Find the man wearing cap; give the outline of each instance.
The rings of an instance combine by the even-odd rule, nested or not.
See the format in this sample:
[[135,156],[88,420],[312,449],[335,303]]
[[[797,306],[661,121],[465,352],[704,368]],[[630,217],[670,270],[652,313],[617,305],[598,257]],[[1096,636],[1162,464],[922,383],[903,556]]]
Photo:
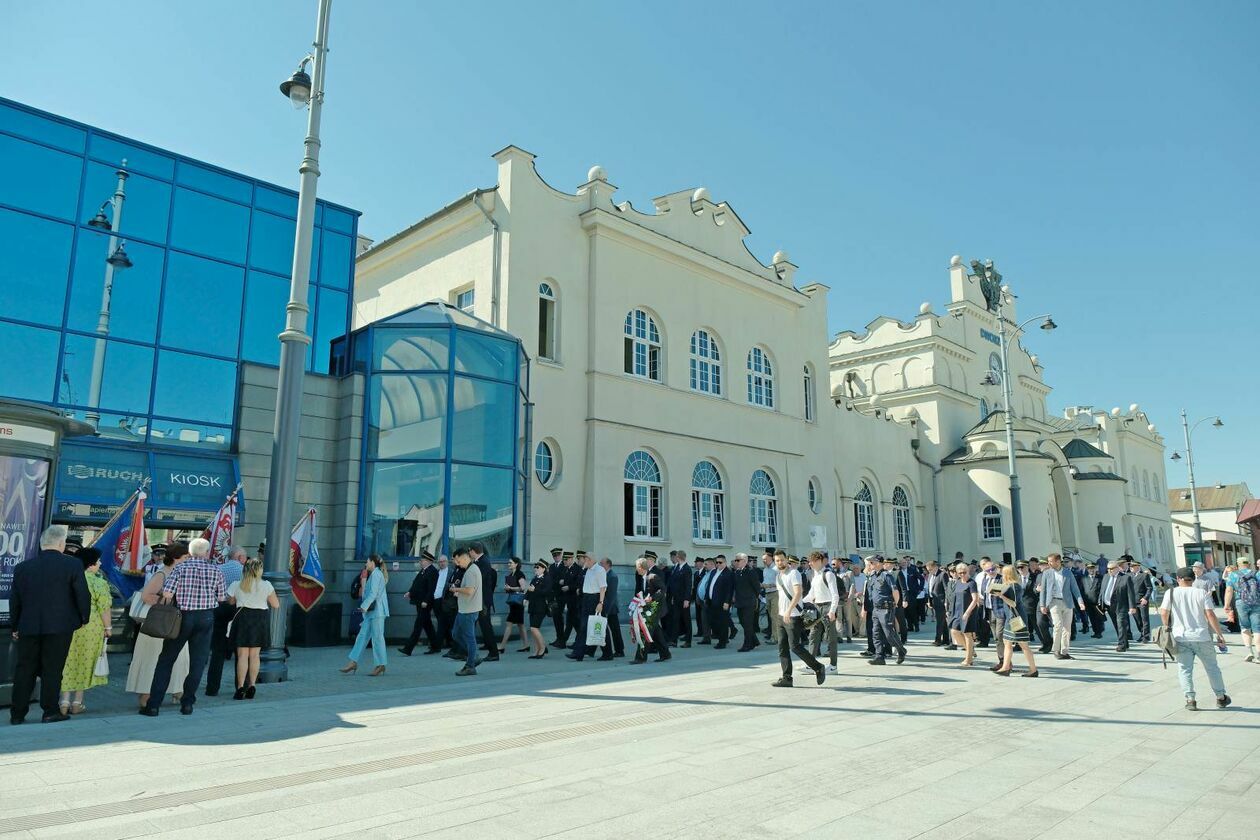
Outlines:
[[574,646],[584,644],[585,626],[581,621],[582,595],[585,576],[585,563],[587,555],[584,550],[577,550],[566,572],[566,582],[569,588],[565,591],[566,599],[566,634],[572,633],[574,638]]
[[1051,553],[1047,558],[1047,567],[1042,573],[1039,580],[1040,589],[1039,606],[1041,615],[1050,617],[1053,623],[1053,652],[1056,659],[1065,660],[1072,659],[1070,652],[1070,638],[1074,623],[1073,614],[1074,607],[1084,608],[1084,599],[1077,587],[1075,578],[1070,571],[1063,567],[1061,554]]
[[662,626],[661,633],[667,637],[665,641],[668,646],[678,645],[681,635],[683,648],[690,648],[692,643],[692,630],[690,608],[693,586],[692,573],[686,562],[686,551],[671,550],[669,554],[671,563],[666,580],[666,596],[669,608],[669,622]]
[[[577,626],[577,634],[574,641],[574,650],[565,656],[576,661],[582,661],[586,655],[594,655],[595,647],[586,644],[587,629],[590,618],[604,615],[607,590],[607,570],[601,565],[595,564],[594,557],[580,550],[578,554],[582,560],[583,576],[580,591],[580,616]],[[607,661],[613,659],[610,647],[601,659]],[[606,634],[605,645],[609,645]]]
[[1223,709],[1231,704],[1216,658],[1216,650],[1213,646],[1213,635],[1217,645],[1224,649],[1225,640],[1209,599],[1208,593],[1194,586],[1195,572],[1182,566],[1176,573],[1178,585],[1165,593],[1160,609],[1161,619],[1165,627],[1169,627],[1177,648],[1178,677],[1186,699],[1185,708],[1190,711],[1198,711],[1197,702],[1193,684],[1193,666],[1196,659],[1201,661],[1207,673],[1210,685],[1217,699],[1217,707]]
[[577,617],[568,617],[569,611],[570,595],[573,589],[572,580],[574,564],[574,552],[563,550],[560,564],[554,565],[551,571],[553,576],[552,589],[554,599],[553,620],[557,629],[557,639],[551,644],[560,649],[567,649],[569,636],[576,629],[573,625]]
[[864,612],[870,615],[874,655],[868,660],[868,664],[881,666],[886,664],[885,651],[891,649],[897,650],[897,664],[901,664],[906,656],[906,651],[896,627],[896,610],[905,594],[897,585],[897,576],[893,569],[895,561],[887,560],[868,579],[868,594]]
[[1133,605],[1135,601],[1130,579],[1121,573],[1121,563],[1117,560],[1111,560],[1107,562],[1108,572],[1103,580],[1100,597],[1100,605],[1109,616],[1117,635],[1118,641],[1116,651],[1123,652],[1128,650],[1130,641],[1129,614],[1135,612]]
[[437,582],[438,573],[434,563],[434,556],[426,548],[422,552],[418,565],[418,570],[408,590],[403,597],[417,609],[417,615],[410,635],[405,645],[397,650],[407,656],[411,656],[422,633],[432,648],[435,634],[432,622],[432,604],[431,595]]
[[554,547],[550,550],[551,562],[545,570],[547,595],[547,611],[552,620],[555,633],[555,638],[550,645],[562,649],[566,647],[567,634],[565,628],[564,614],[565,610],[565,602],[559,589],[561,584],[565,568],[563,564],[564,550],[558,547]]
[[1081,588],[1084,601],[1086,605],[1085,612],[1089,621],[1092,638],[1101,638],[1105,625],[1105,612],[1101,604],[1101,597],[1105,576],[1100,569],[1098,563],[1090,563]]

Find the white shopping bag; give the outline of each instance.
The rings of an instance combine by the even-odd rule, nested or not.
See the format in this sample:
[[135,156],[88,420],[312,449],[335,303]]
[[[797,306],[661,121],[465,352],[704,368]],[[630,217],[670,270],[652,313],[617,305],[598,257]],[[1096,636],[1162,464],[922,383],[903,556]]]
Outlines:
[[585,644],[588,646],[599,646],[603,644],[607,627],[606,618],[602,616],[593,615],[588,617],[587,630]]
[[109,677],[109,665],[106,651],[103,649],[94,666],[93,674],[97,677]]

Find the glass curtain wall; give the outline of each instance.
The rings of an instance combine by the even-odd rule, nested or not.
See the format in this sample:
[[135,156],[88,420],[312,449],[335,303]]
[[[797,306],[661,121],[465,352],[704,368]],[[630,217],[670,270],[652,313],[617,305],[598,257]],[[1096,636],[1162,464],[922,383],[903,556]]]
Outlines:
[[353,369],[367,374],[364,447],[360,508],[360,551],[391,557],[416,557],[426,550],[438,555],[480,540],[493,558],[523,553],[524,494],[528,478],[526,427],[529,363],[518,339],[446,305],[434,302],[366,328],[351,336]]

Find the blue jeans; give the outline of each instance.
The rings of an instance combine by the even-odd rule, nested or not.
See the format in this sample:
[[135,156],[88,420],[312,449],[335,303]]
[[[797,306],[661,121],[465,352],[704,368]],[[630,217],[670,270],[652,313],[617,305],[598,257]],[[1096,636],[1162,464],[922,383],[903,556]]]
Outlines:
[[456,619],[453,631],[453,639],[466,651],[466,667],[475,668],[478,649],[475,634],[476,623],[478,619],[479,613],[458,613]]
[[1234,605],[1241,633],[1242,632],[1251,632],[1255,634],[1260,634],[1260,605],[1254,606],[1248,606],[1235,601]]
[[195,704],[197,691],[209,660],[211,643],[214,627],[214,609],[182,611],[180,634],[177,638],[165,640],[155,670],[147,704],[148,708],[157,711],[167,693],[174,664],[186,644],[189,650],[189,670],[182,689],[181,707],[190,708]]
[[1178,664],[1178,676],[1185,697],[1191,700],[1196,698],[1193,683],[1193,667],[1196,657],[1201,661],[1207,673],[1210,686],[1217,697],[1225,695],[1226,691],[1222,676],[1216,660],[1216,650],[1213,642],[1196,642],[1177,640],[1178,651],[1176,657]]
[[348,658],[355,663],[362,657],[365,648],[370,640],[372,647],[373,663],[378,666],[385,666],[387,662],[387,651],[384,634],[385,619],[379,610],[373,610],[365,615]]

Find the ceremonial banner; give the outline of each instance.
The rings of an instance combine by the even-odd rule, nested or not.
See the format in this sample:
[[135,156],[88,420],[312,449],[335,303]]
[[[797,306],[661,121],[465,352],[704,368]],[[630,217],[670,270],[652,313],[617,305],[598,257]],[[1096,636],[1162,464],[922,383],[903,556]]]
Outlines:
[[[39,550],[39,538],[42,528],[48,499],[49,461],[45,459],[6,455],[0,457],[0,625],[6,625],[10,622],[9,603],[14,568],[19,563],[36,555]],[[0,675],[0,680],[7,680],[7,675]]]
[[232,544],[238,504],[238,496],[242,486],[238,485],[227,498],[211,522],[203,532],[202,537],[210,542],[210,559],[216,562],[222,562],[226,560],[228,551]]
[[128,599],[145,584],[144,567],[150,562],[151,554],[144,525],[144,504],[147,494],[140,488],[118,510],[97,535],[91,544],[102,552],[102,569],[106,577],[120,592],[124,600]]
[[317,546],[316,509],[311,507],[294,528],[291,535],[290,548],[290,582],[294,598],[304,611],[309,611],[320,599],[324,593],[325,587]]

